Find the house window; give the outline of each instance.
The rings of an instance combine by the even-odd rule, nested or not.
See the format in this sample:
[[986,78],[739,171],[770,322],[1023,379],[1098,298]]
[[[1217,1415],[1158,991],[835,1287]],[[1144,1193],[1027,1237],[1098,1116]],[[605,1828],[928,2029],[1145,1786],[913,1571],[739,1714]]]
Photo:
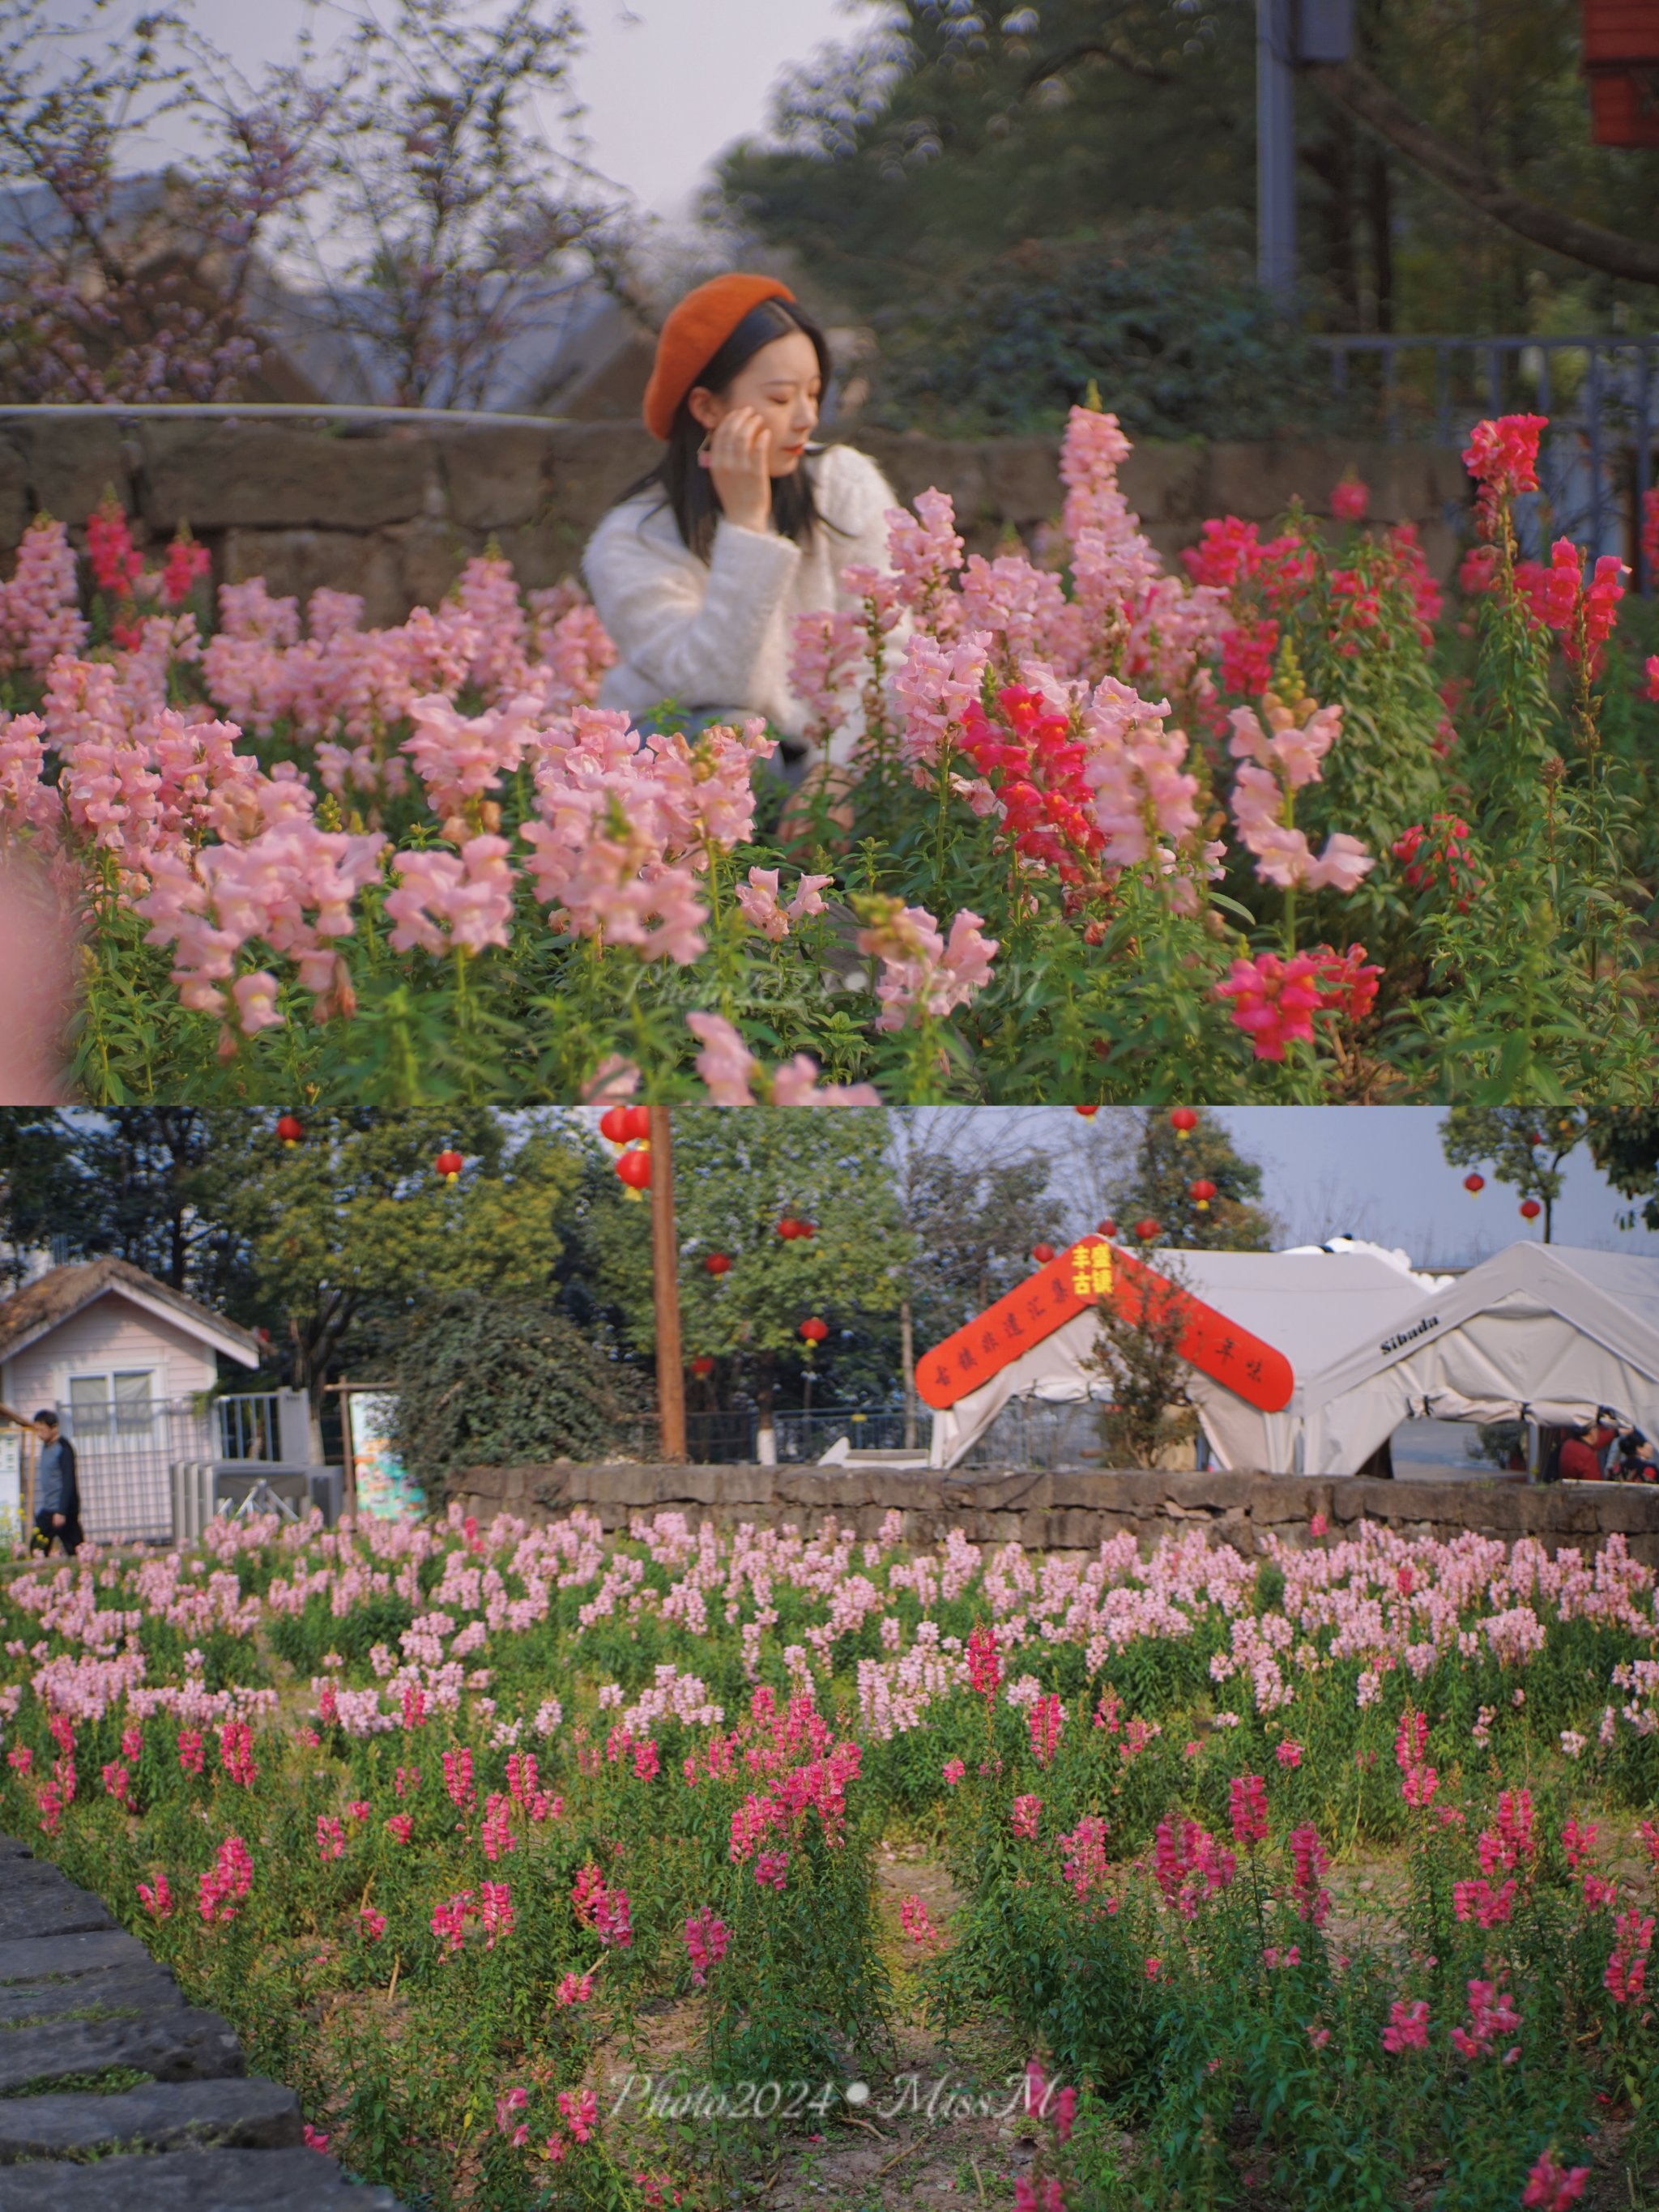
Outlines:
[[80,1442],[110,1437],[148,1437],[151,1433],[154,1414],[152,1391],[154,1371],[146,1370],[72,1376],[68,1383],[71,1433]]

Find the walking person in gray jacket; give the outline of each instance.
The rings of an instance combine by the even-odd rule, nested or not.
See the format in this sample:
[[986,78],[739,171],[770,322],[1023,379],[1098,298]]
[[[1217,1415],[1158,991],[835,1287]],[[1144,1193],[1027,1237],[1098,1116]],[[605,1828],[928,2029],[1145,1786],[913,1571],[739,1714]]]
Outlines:
[[69,1439],[61,1434],[57,1414],[48,1408],[37,1413],[31,1425],[42,1442],[36,1468],[34,1530],[30,1547],[32,1553],[49,1553],[54,1538],[61,1540],[65,1553],[73,1558],[83,1539],[75,1451]]

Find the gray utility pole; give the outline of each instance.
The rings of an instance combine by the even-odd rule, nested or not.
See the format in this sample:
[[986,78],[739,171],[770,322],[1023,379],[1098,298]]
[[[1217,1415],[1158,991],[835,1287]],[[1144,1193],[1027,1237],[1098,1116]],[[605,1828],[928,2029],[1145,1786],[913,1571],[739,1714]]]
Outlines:
[[1293,313],[1297,278],[1297,162],[1294,103],[1294,72],[1298,66],[1346,61],[1352,52],[1352,0],[1257,0],[1258,280],[1284,313]]

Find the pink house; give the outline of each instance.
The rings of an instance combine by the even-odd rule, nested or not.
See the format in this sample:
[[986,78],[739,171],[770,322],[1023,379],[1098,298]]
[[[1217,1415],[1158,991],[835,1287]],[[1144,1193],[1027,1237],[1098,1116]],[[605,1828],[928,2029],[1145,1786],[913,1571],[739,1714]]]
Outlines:
[[107,1258],[52,1269],[0,1302],[0,1401],[26,1416],[52,1406],[76,1448],[85,1530],[94,1537],[167,1535],[172,1526],[168,1472],[174,1462],[220,1457],[216,1420],[207,1401],[219,1384],[221,1359],[250,1370],[259,1365],[260,1349],[252,1333],[125,1261]]

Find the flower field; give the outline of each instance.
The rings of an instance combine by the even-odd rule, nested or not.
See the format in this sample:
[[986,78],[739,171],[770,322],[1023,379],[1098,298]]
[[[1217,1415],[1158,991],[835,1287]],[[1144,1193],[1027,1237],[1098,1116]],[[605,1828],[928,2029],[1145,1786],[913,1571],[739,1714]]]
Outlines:
[[[891,573],[848,571],[856,608],[797,622],[791,679],[814,716],[807,775],[791,795],[764,726],[646,734],[593,704],[611,647],[574,586],[522,595],[501,559],[473,559],[444,604],[371,631],[351,595],[319,590],[304,611],[255,580],[222,586],[210,621],[203,551],[184,533],[149,568],[112,503],[90,519],[83,564],[55,521],[33,525],[0,600],[0,856],[33,887],[41,933],[83,945],[69,1057],[89,1100],[517,1101],[625,1093],[743,1101],[1521,1099],[1646,1100],[1653,1086],[1659,673],[1618,561],[1558,541],[1549,562],[1521,558],[1511,510],[1535,492],[1539,416],[1481,423],[1468,448],[1477,534],[1449,611],[1410,525],[1367,528],[1365,487],[1339,484],[1328,533],[1294,507],[1276,535],[1218,516],[1172,569],[1146,540],[1118,484],[1128,446],[1113,416],[1077,408],[1064,443],[1061,521],[1035,551],[966,556],[948,498],[932,491],[890,517]],[[837,729],[855,750],[844,769],[818,756]]]
[[[842,1530],[715,1533],[666,1514],[609,1539],[589,1516],[478,1526],[448,1521],[337,1530],[215,1522],[196,1553],[27,1567],[0,1594],[0,1819],[92,1887],[245,2036],[252,2062],[301,2087],[312,2130],[354,2168],[433,2207],[737,2205],[790,2158],[863,2125],[844,2087],[891,2067],[896,2039],[923,2021],[945,2051],[989,2027],[1023,2063],[997,2162],[973,2166],[981,2202],[1054,2212],[1186,2206],[1513,2208],[1651,2203],[1659,2184],[1652,1948],[1659,1869],[1659,1623],[1654,1577],[1613,1540],[1593,1561],[1468,1535],[1446,1546],[1366,1528],[1247,1559],[1184,1537],[1142,1559],[1127,1536],[1082,1559],[981,1553],[957,1534],[931,1553]],[[876,1868],[896,1838],[938,1862],[945,1887],[884,1896]],[[621,2084],[672,2064],[673,2098],[618,2102]]]

